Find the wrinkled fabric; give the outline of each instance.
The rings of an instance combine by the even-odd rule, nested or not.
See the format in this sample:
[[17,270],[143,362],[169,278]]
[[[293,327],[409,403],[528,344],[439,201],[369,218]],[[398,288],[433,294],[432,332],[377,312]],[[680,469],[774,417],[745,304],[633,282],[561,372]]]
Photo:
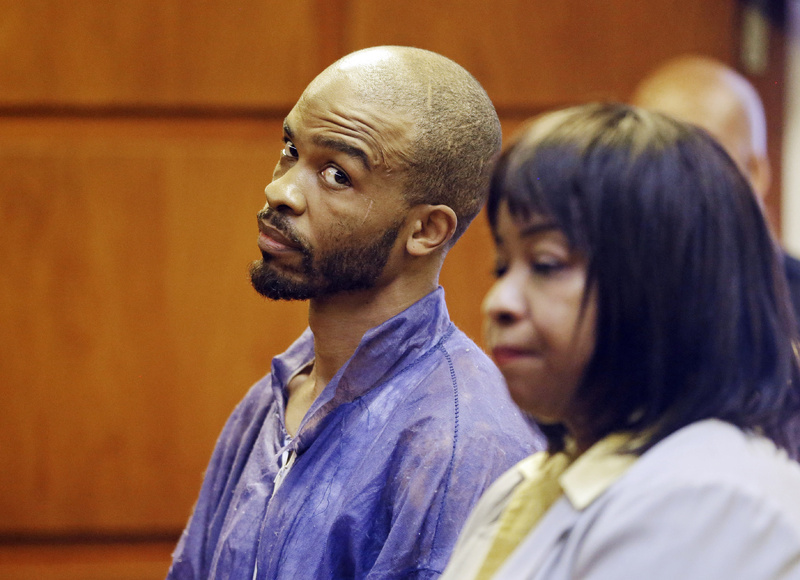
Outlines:
[[[505,580],[599,580],[645,578],[649,580],[800,580],[800,466],[767,439],[714,418],[689,424],[663,439],[626,467],[623,463],[606,465],[602,455],[580,465],[576,462],[560,479],[565,492],[520,543],[493,578]],[[493,538],[496,523],[508,504],[514,490],[530,476],[524,463],[500,477],[486,493],[471,515],[442,580],[472,580]]]
[[[290,377],[313,360],[313,336],[309,329],[272,364],[272,372],[254,385],[228,421],[218,441],[192,517],[177,546],[168,579],[236,579],[435,578],[441,574],[464,521],[485,488],[506,469],[543,446],[543,440],[521,416],[508,395],[499,372],[481,350],[449,321],[441,287],[398,315],[366,333],[356,351],[325,388],[304,417],[294,438],[287,438],[283,419]],[[282,457],[289,453],[297,457],[276,491],[274,484]]]

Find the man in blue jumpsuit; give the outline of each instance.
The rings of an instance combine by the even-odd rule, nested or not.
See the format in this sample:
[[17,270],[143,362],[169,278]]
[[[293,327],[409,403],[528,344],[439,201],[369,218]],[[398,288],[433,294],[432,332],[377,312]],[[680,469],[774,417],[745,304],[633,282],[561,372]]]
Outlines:
[[282,150],[257,221],[262,258],[250,267],[255,290],[271,299],[309,299],[309,327],[285,353],[273,359],[271,372],[253,386],[231,416],[217,443],[194,512],[175,552],[169,579],[435,578],[442,572],[464,521],[484,489],[505,470],[540,447],[541,441],[510,400],[499,372],[481,350],[449,320],[438,276],[445,254],[482,207],[501,137],[497,116],[483,88],[462,67],[436,53],[404,47],[377,47],[350,54],[323,71],[307,88],[285,120]]

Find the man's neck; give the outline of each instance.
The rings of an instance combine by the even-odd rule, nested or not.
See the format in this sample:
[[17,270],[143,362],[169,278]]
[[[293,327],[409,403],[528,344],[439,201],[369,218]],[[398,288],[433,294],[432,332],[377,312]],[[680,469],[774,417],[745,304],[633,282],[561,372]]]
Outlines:
[[289,383],[285,422],[289,434],[295,436],[304,417],[313,403],[332,378],[353,354],[366,332],[398,314],[435,289],[438,285],[434,284],[429,287],[422,287],[417,290],[385,287],[369,291],[348,293],[311,301],[309,308],[309,325],[314,335],[314,361],[312,366],[299,372]]
[[436,288],[436,284],[415,290],[392,285],[367,291],[346,293],[311,301],[309,307],[309,325],[314,335],[315,355],[314,371],[315,379],[315,394],[318,395],[324,387],[353,354],[367,331],[400,313]]

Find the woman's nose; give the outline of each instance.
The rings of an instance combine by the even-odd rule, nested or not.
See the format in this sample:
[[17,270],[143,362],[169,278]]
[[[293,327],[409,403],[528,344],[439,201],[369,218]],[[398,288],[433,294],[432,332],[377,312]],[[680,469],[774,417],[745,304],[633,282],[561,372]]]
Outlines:
[[482,311],[485,318],[495,324],[508,325],[520,319],[525,315],[526,307],[523,289],[521,286],[522,282],[516,274],[506,273],[496,281],[485,297],[482,306]]

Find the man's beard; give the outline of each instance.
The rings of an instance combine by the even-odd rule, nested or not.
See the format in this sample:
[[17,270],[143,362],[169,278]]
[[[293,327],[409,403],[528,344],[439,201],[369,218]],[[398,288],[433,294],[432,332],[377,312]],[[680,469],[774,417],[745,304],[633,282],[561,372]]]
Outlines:
[[283,273],[278,265],[272,263],[275,258],[263,253],[263,259],[250,264],[250,276],[253,287],[260,294],[272,300],[306,300],[328,296],[342,292],[366,290],[374,287],[386,264],[403,222],[399,220],[391,225],[380,237],[371,242],[353,239],[345,235],[338,236],[337,240],[328,242],[334,249],[327,252],[316,252],[294,233],[284,216],[271,210],[267,210],[258,214],[259,219],[266,221],[301,247],[297,250],[302,254],[300,269],[289,274]]

